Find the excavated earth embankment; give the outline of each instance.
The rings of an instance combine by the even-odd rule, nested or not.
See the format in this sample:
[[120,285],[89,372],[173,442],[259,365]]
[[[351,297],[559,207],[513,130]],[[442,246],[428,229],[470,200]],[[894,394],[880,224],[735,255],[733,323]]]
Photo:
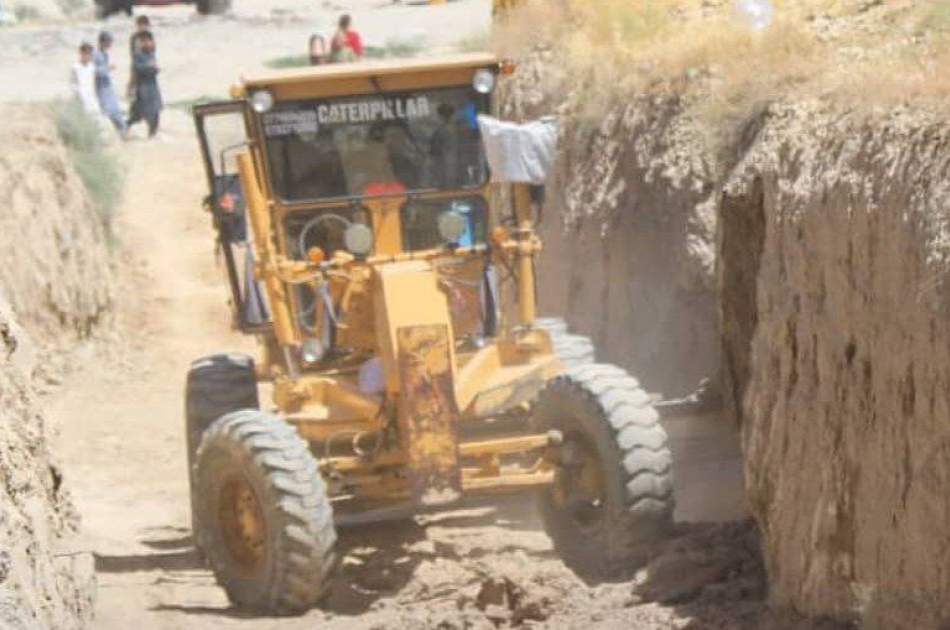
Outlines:
[[943,628],[950,620],[950,542],[946,528],[950,511],[950,435],[947,428],[950,375],[950,294],[947,282],[950,240],[950,123],[926,112],[907,109],[859,115],[816,103],[773,106],[763,118],[758,136],[726,188],[722,213],[721,275],[726,322],[743,322],[725,342],[726,355],[738,358],[734,381],[741,390],[748,497],[763,532],[774,603],[860,621],[869,628]]
[[106,236],[101,221],[71,163],[51,117],[40,110],[6,106],[0,111],[4,123],[0,135],[4,151],[0,158],[0,254],[0,480],[0,626],[13,629],[41,627],[80,628],[91,615],[95,583],[92,558],[74,542],[79,519],[70,501],[64,477],[49,446],[53,431],[41,413],[40,397],[77,356],[66,352],[88,337],[109,310],[113,292]]
[[950,514],[946,480],[950,474],[947,390],[950,377],[947,268],[950,251],[950,124],[922,107],[849,107],[826,100],[777,100],[754,107],[729,130],[717,130],[726,146],[711,147],[688,97],[664,86],[613,105],[593,124],[574,111],[547,71],[558,66],[552,52],[537,52],[521,65],[521,79],[505,96],[504,113],[523,119],[558,110],[562,121],[562,154],[553,177],[542,229],[546,245],[541,268],[541,300],[547,312],[565,312],[574,325],[593,336],[603,357],[626,366],[653,390],[672,396],[689,391],[701,377],[711,376],[721,385],[727,415],[741,424],[749,507],[760,528],[773,605],[871,628],[944,628],[950,621],[950,544],[945,525]]
[[564,94],[544,89],[552,84],[547,71],[555,62],[550,54],[542,54],[521,65],[515,84],[504,96],[503,114],[519,120],[560,111],[562,135],[559,157],[547,193],[545,213],[541,217],[540,231],[545,247],[539,261],[541,310],[564,315],[578,331],[593,338],[601,359],[626,367],[652,389],[671,398],[694,391],[702,379],[717,377],[719,366],[715,280],[715,205],[710,203],[717,185],[710,155],[702,150],[705,140],[700,126],[686,114],[684,101],[672,93],[637,98],[613,107],[595,122],[563,103]]

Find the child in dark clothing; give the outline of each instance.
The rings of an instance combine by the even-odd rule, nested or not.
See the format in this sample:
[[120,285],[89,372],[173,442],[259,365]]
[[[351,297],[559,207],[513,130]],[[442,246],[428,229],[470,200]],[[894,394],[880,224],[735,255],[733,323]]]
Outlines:
[[143,120],[147,121],[149,132],[149,138],[154,137],[158,130],[160,114],[163,104],[161,93],[157,80],[157,76],[159,71],[156,60],[154,39],[151,33],[146,32],[139,35],[139,49],[133,53],[133,62],[132,66],[134,91],[134,100],[132,104],[130,118],[128,122],[129,126]]

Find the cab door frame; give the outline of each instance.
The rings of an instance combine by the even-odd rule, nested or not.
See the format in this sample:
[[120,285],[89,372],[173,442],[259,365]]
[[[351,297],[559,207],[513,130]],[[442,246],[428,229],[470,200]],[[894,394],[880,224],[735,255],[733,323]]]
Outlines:
[[[224,260],[231,297],[234,324],[241,331],[247,333],[256,333],[271,328],[269,323],[254,323],[247,320],[245,298],[242,288],[241,275],[232,245],[237,241],[238,221],[233,212],[222,205],[223,197],[218,195],[218,187],[223,176],[216,168],[216,156],[212,154],[212,147],[206,126],[206,118],[222,115],[240,115],[244,126],[244,143],[223,148],[222,155],[228,151],[250,146],[250,136],[248,126],[246,104],[242,101],[218,101],[194,106],[192,110],[209,192],[204,201],[204,208],[211,214],[213,226],[217,235],[217,245],[220,249]],[[233,177],[240,178],[235,171]]]

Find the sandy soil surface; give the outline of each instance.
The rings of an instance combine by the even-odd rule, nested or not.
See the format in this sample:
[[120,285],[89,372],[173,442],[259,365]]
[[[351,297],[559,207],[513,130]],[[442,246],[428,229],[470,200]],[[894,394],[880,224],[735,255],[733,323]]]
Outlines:
[[[159,140],[134,139],[119,147],[129,166],[128,186],[120,216],[124,289],[119,318],[127,337],[126,347],[88,358],[50,402],[50,415],[62,432],[57,447],[83,519],[87,544],[96,556],[99,590],[96,627],[112,629],[243,628],[469,628],[506,626],[666,628],[742,627],[705,607],[701,586],[687,592],[653,589],[645,576],[632,583],[591,588],[577,580],[554,555],[547,537],[539,530],[530,502],[520,501],[343,533],[343,568],[325,608],[296,619],[253,619],[233,610],[191,548],[182,410],[183,377],[190,359],[221,349],[252,350],[252,342],[229,331],[224,284],[213,254],[213,239],[208,218],[200,209],[204,181],[190,120],[184,107],[167,108]],[[227,18],[197,18],[181,7],[151,12],[156,20],[166,100],[174,102],[223,93],[239,71],[260,68],[266,59],[296,53],[314,24],[329,25],[337,9],[311,1],[236,0],[237,14]],[[735,433],[713,417],[668,422],[677,461],[678,521],[729,521],[743,516],[741,469]],[[11,52],[0,60],[2,100],[42,100],[65,93],[64,75],[74,42],[99,28],[93,23],[59,27],[34,27],[2,32]],[[413,7],[354,0],[347,5],[369,42],[381,42],[412,29],[424,29],[432,51],[445,50],[459,38],[487,28],[489,7],[485,0],[462,0],[442,6]],[[665,557],[677,576],[696,573],[696,566],[705,567],[704,582],[740,583],[730,597],[740,600],[750,595],[742,580],[760,583],[753,536],[743,525],[685,526]],[[128,30],[124,19],[108,23],[121,36]],[[119,52],[120,77],[126,61]]]

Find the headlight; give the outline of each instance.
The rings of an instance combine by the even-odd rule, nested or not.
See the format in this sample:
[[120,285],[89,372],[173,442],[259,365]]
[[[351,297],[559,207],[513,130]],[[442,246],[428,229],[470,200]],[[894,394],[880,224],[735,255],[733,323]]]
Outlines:
[[348,251],[354,255],[360,257],[366,256],[372,251],[373,243],[373,235],[372,231],[368,226],[358,223],[354,223],[347,228],[344,234],[344,243]]
[[491,70],[482,68],[475,72],[472,85],[476,92],[483,94],[488,94],[492,92],[495,86],[495,74]]
[[304,362],[308,364],[315,364],[322,360],[325,355],[326,350],[321,342],[317,339],[311,338],[306,338],[301,345],[301,357]]
[[251,94],[250,101],[254,111],[261,114],[270,111],[274,104],[274,99],[272,94],[267,90],[260,90]]
[[438,219],[438,230],[443,240],[450,244],[458,244],[467,227],[467,220],[465,216],[459,212],[454,210],[448,210],[440,215]]

